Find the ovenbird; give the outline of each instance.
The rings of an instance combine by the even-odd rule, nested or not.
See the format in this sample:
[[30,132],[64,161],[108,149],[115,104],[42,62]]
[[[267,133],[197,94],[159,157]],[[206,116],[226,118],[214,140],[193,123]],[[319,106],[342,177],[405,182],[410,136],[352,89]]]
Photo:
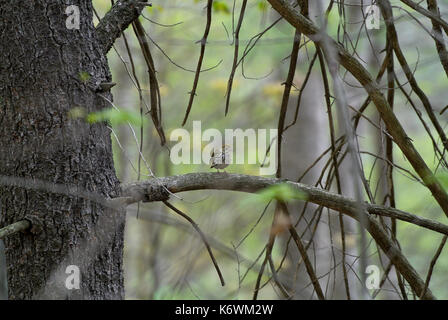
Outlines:
[[210,162],[211,168],[213,168],[217,169],[217,170],[226,168],[230,163],[231,161],[231,148],[229,145],[223,144],[221,147],[213,148],[210,154]]

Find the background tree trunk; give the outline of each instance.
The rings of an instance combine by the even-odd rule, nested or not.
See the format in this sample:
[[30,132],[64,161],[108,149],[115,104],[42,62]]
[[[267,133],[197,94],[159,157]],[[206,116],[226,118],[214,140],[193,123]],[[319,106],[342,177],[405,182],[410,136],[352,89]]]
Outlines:
[[[66,5],[58,1],[35,0],[14,2],[0,1],[0,99],[0,175],[42,180],[57,184],[74,184],[81,190],[87,190],[109,197],[114,196],[119,182],[115,175],[111,147],[110,132],[105,123],[89,124],[81,119],[71,119],[68,112],[75,107],[82,107],[88,112],[96,111],[109,106],[100,94],[111,100],[111,93],[95,93],[95,87],[101,82],[111,80],[106,58],[99,46],[92,21],[92,1],[72,1],[80,10],[80,30],[66,28]],[[45,298],[68,299],[123,299],[122,259],[124,215],[88,200],[14,186],[0,185],[0,226],[4,226],[27,217],[33,224],[32,231],[9,237],[5,240],[10,299],[36,299]],[[80,290],[68,290],[64,285],[68,276],[65,272],[68,265],[77,265],[81,273]]]

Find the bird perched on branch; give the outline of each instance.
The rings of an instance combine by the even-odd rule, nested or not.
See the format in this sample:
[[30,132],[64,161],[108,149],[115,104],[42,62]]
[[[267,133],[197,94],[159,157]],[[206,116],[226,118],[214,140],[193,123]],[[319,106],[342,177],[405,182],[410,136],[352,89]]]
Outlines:
[[210,162],[211,168],[213,168],[217,169],[217,170],[226,168],[230,163],[231,159],[231,146],[227,145],[228,144],[224,144],[220,147],[213,148],[210,154]]

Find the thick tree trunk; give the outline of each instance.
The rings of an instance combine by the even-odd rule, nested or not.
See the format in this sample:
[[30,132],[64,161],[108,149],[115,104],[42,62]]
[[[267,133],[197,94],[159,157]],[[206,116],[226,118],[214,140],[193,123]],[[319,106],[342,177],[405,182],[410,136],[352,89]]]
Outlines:
[[[83,120],[69,118],[69,111],[75,107],[85,108],[87,112],[96,111],[109,106],[100,94],[111,100],[111,93],[98,93],[94,90],[100,82],[110,81],[110,74],[105,56],[98,43],[92,21],[92,1],[72,1],[80,10],[80,29],[67,29],[66,24],[66,5],[59,1],[36,0],[32,1],[0,1],[0,175],[42,180],[60,184],[73,184],[84,190],[94,191],[107,197],[116,195],[117,180],[114,169],[111,146],[110,132],[104,123],[88,124]],[[122,259],[124,215],[82,198],[70,197],[22,187],[0,185],[0,227],[28,217],[34,227],[28,232],[8,237],[5,242],[8,268],[9,299],[37,299],[46,298],[69,299],[123,299]],[[66,289],[66,268],[70,265],[78,266],[81,274],[79,291]]]

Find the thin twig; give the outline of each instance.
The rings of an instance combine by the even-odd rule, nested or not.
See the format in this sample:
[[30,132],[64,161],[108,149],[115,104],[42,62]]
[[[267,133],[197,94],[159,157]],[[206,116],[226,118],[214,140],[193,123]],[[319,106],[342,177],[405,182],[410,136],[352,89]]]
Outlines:
[[446,243],[448,237],[446,234],[442,239],[442,240],[438,248],[436,253],[431,261],[427,276],[425,283],[424,289],[423,290],[419,297],[422,298],[426,292],[429,286],[429,285],[433,271],[433,270],[438,259]]
[[167,201],[163,201],[164,204],[171,209],[188,221],[190,222],[193,227],[199,234],[206,247],[214,266],[217,272],[222,285],[224,287],[225,283],[223,276],[215,258],[206,237],[201,230],[194,220],[180,210],[175,207]]
[[236,29],[234,33],[234,57],[231,71],[228,82],[226,96],[225,115],[227,115],[229,109],[230,99],[233,82],[234,76],[236,71],[238,59],[239,43],[239,35],[242,24],[244,17],[247,1],[248,0],[243,0],[239,18]]
[[182,125],[183,127],[187,120],[191,110],[196,92],[197,87],[198,85],[199,77],[205,52],[206,45],[211,25],[212,19],[212,12],[213,0],[208,0],[207,5],[207,19],[204,33],[202,39],[200,40],[201,44],[201,48],[198,62],[194,79],[193,86],[192,90],[190,92],[190,96],[187,108]]

